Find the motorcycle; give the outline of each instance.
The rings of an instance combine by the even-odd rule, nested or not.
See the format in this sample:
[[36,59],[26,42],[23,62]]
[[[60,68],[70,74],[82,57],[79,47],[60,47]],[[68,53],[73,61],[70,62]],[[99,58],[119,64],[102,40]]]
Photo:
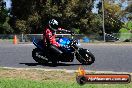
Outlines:
[[[63,37],[59,37],[57,40],[57,41],[62,47],[62,49],[61,49],[63,53],[60,57],[56,57],[56,55],[54,55],[50,52],[46,46],[44,46],[43,41],[44,40],[39,40],[39,41],[35,39],[34,38],[33,43],[36,47],[37,48],[33,49],[32,54],[33,59],[40,64],[46,64],[50,62],[55,65],[60,62],[73,62],[74,58],[76,57],[77,60],[83,65],[92,65],[90,64],[94,63],[95,59],[94,55],[87,49],[84,49],[79,46],[79,44],[78,40],[77,40],[72,37],[73,38]],[[72,33],[71,35],[73,36]]]

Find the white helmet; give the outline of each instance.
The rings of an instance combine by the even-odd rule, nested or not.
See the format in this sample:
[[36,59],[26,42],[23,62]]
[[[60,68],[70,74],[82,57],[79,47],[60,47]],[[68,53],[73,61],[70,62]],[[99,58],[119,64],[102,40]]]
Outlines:
[[58,28],[58,21],[54,20],[56,19],[52,19],[50,20],[49,21],[49,26],[51,30],[56,31]]

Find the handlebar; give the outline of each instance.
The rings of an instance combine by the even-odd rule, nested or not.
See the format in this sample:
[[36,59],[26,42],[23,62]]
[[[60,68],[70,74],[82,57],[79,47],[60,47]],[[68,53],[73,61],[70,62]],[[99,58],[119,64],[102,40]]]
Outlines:
[[71,31],[70,33],[73,37],[75,34],[75,33]]
[[70,44],[68,45],[70,46],[76,44],[78,42],[76,40],[72,40]]
[[62,29],[59,31],[70,33],[71,35],[75,35],[76,34],[72,31],[66,30],[67,29]]

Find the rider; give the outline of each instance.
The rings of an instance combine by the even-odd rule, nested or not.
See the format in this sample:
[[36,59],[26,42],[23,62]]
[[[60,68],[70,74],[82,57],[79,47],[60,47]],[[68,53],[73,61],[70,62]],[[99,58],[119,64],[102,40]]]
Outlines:
[[70,32],[70,31],[63,29],[58,27],[59,25],[57,20],[53,19],[52,19],[50,20],[49,21],[48,26],[44,29],[43,36],[44,46],[45,44],[48,48],[48,50],[50,50],[52,54],[57,55],[57,57],[63,53],[60,49],[61,47],[61,45],[57,42],[55,36],[56,38],[56,33],[57,31]]

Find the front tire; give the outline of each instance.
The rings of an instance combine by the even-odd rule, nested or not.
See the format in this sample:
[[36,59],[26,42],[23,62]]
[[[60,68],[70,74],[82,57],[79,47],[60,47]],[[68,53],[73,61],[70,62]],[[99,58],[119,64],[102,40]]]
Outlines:
[[35,48],[34,50],[33,48],[32,55],[33,59],[37,62],[41,64],[49,63],[48,62],[48,58],[46,58],[46,57],[43,52],[44,51],[42,51],[37,48]]
[[86,53],[85,58],[86,61],[82,62],[83,65],[92,65],[90,64],[94,63],[95,59],[94,55],[90,52],[88,53]]
[[78,61],[84,65],[92,65],[90,64],[94,63],[95,59],[94,55],[89,51],[85,49],[80,49],[78,53],[76,53],[76,57]]

